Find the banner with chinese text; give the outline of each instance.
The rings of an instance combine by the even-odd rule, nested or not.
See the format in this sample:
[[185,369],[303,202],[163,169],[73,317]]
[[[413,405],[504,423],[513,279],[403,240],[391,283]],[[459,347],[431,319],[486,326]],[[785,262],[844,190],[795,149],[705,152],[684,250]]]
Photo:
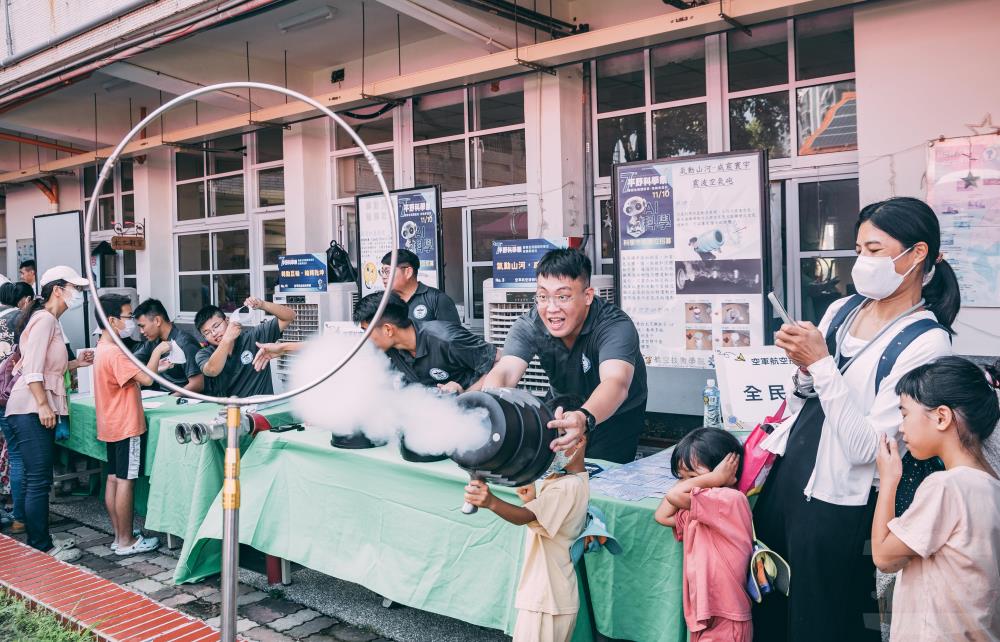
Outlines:
[[781,349],[772,345],[759,348],[716,350],[714,362],[719,389],[724,428],[735,430],[751,430],[765,418],[774,415],[785,398],[785,384],[790,381],[796,367]]
[[639,332],[643,354],[649,367],[711,368],[713,350],[762,346],[767,311],[764,298],[770,280],[766,267],[768,242],[767,235],[766,164],[764,152],[735,152],[615,165],[613,182],[616,234],[619,255],[616,263],[617,291],[621,307],[634,320]]

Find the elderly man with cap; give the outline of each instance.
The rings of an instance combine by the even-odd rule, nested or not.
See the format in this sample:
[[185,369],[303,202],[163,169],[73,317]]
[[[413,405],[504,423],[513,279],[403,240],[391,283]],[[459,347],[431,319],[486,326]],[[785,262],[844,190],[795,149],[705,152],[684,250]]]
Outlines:
[[[408,306],[410,318],[418,324],[433,320],[444,321],[460,324],[461,320],[459,316],[454,302],[446,293],[418,281],[418,274],[421,262],[417,255],[407,249],[398,249],[397,254],[397,264],[395,276],[392,280],[392,289]],[[382,267],[380,273],[384,287],[389,288],[390,277],[391,251],[382,258]]]

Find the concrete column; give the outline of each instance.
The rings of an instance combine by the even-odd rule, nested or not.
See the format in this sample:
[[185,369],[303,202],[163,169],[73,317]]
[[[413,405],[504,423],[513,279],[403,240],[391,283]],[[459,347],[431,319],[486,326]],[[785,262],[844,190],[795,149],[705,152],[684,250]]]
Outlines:
[[177,314],[177,281],[174,254],[173,223],[173,206],[174,198],[171,168],[172,156],[169,149],[156,149],[146,154],[143,164],[135,163],[134,172],[136,222],[145,222],[146,249],[136,253],[137,287],[140,300],[151,297],[161,300],[172,315]]
[[334,236],[332,215],[330,204],[330,184],[328,172],[329,136],[325,119],[295,124],[284,134],[284,170],[287,253],[324,252]]

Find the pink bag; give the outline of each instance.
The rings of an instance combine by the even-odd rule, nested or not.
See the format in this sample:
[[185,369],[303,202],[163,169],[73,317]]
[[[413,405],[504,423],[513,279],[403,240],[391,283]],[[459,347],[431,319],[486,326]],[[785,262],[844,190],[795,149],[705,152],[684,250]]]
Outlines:
[[776,425],[785,420],[784,414],[787,402],[783,401],[775,414],[765,419],[763,423],[756,426],[744,444],[744,449],[741,474],[738,483],[738,489],[749,497],[760,492],[776,458],[775,454],[767,451],[760,447],[760,443],[770,434]]

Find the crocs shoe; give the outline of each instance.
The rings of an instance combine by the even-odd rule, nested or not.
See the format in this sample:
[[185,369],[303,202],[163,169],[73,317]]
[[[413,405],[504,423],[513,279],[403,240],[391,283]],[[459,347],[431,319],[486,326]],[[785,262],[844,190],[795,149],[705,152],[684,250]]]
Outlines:
[[[132,533],[134,537],[138,538],[142,537],[142,533],[141,529],[133,529]],[[110,550],[117,551],[119,545],[115,542],[112,542],[109,546]]]
[[120,547],[114,551],[117,556],[125,556],[154,551],[159,547],[159,540],[155,537],[145,537],[140,535],[137,539],[135,543],[130,546],[122,548]]
[[82,551],[75,548],[73,540],[63,540],[59,541],[54,541],[54,546],[46,553],[60,561],[69,563],[77,561],[82,555]]

